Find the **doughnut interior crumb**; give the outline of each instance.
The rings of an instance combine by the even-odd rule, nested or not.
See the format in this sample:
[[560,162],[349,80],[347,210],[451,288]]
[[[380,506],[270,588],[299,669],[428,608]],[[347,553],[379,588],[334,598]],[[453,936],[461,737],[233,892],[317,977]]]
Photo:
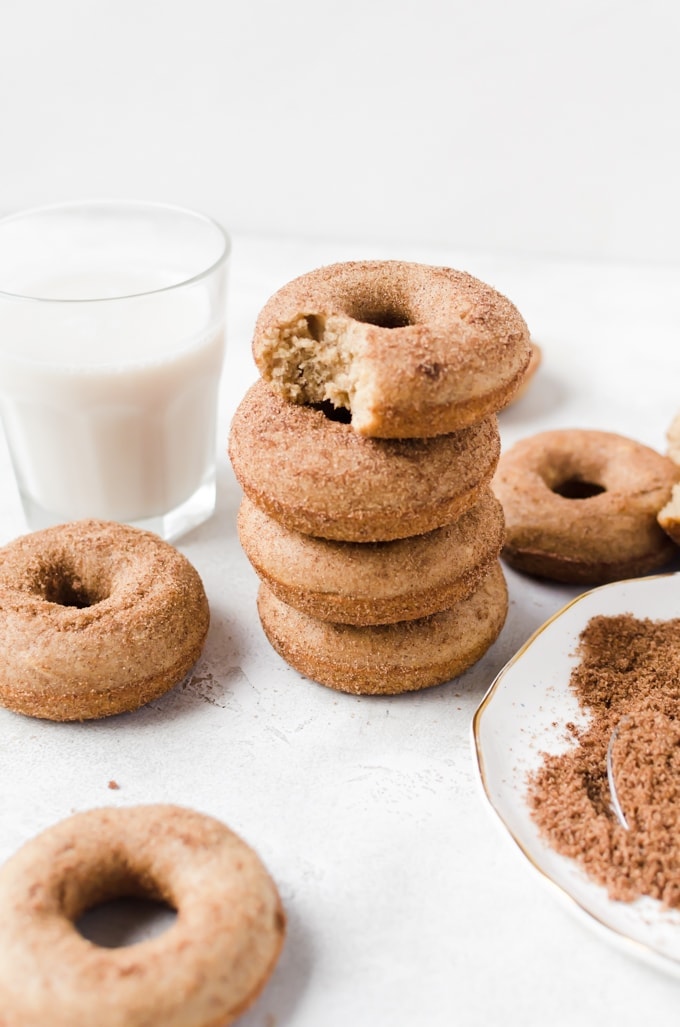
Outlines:
[[359,359],[364,348],[368,326],[347,317],[317,313],[301,314],[293,320],[280,326],[263,340],[262,356],[266,369],[266,376],[284,398],[295,403],[318,405],[329,403],[334,407],[360,413],[361,391],[370,384],[368,371]]
[[673,486],[670,500],[661,510],[658,515],[657,519],[660,525],[664,530],[676,544],[680,545],[680,483]]

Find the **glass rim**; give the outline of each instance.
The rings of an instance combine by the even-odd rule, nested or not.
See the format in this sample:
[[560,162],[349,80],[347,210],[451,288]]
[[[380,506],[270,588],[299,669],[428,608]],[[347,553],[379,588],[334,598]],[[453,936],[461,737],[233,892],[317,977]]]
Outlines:
[[154,201],[107,199],[94,199],[59,202],[23,209],[0,217],[0,233],[6,224],[48,213],[73,210],[125,208],[184,215],[217,229],[222,244],[219,256],[206,267],[194,274],[168,285],[115,296],[71,298],[48,297],[29,295],[0,288],[0,298],[29,303],[70,305],[68,304],[109,304],[173,291],[193,284],[209,276],[228,260],[232,243],[229,233],[217,220],[206,214],[184,206]]

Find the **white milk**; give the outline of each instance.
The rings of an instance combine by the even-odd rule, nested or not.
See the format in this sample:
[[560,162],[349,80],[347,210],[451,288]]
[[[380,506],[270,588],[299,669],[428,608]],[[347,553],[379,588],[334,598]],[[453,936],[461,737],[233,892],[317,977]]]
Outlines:
[[[154,281],[145,270],[143,276],[79,275],[32,282],[30,290],[22,282],[22,292],[48,300],[15,299],[0,293],[0,410],[24,505],[45,511],[47,520],[92,517],[138,522],[161,516],[183,504],[214,478],[217,392],[224,347],[223,320],[210,322],[210,300],[205,282],[149,294],[148,290],[169,279],[167,274]],[[73,297],[129,296],[104,302],[58,302]]]

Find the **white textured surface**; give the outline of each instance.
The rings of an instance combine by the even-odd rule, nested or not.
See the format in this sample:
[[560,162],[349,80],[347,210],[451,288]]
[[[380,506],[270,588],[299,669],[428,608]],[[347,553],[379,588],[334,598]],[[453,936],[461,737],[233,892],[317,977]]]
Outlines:
[[[500,418],[504,445],[548,427],[594,427],[619,431],[663,449],[665,429],[680,405],[680,294],[677,270],[481,257],[453,251],[274,242],[237,237],[232,262],[228,346],[222,394],[218,513],[179,544],[203,576],[213,615],[206,650],[187,685],[136,713],[85,725],[50,724],[0,711],[0,858],[5,858],[29,836],[71,812],[101,804],[171,801],[190,805],[223,818],[260,852],[279,885],[289,917],[289,940],[273,979],[255,1007],[241,1022],[248,1027],[342,1027],[484,1025],[560,1025],[668,1021],[677,1011],[677,982],[627,958],[588,932],[545,894],[487,810],[477,783],[469,739],[471,715],[497,671],[536,627],[575,591],[529,581],[509,572],[510,616],[500,639],[479,664],[458,680],[421,694],[384,700],[345,696],[305,680],[286,666],[264,641],[255,610],[256,579],[239,547],[234,523],[240,495],[224,452],[231,415],[255,372],[249,351],[253,319],[269,294],[294,275],[333,260],[383,256],[447,263],[471,271],[507,293],[523,312],[546,357],[528,395]],[[0,542],[24,531],[5,452],[1,452]]]

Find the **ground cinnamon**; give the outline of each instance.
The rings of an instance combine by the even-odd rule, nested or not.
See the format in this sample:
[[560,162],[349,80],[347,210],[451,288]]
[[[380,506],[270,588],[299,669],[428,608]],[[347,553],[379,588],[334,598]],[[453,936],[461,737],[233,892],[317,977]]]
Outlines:
[[[541,766],[530,777],[528,797],[533,818],[554,849],[575,860],[616,899],[630,901],[642,895],[650,895],[670,907],[680,907],[680,619],[664,621],[639,620],[630,615],[591,618],[579,639],[580,661],[571,674],[570,686],[589,715],[586,727],[568,726],[576,744],[560,755],[545,754]],[[617,795],[629,829],[623,826],[612,809],[607,772],[607,751],[613,731],[612,762]]]

